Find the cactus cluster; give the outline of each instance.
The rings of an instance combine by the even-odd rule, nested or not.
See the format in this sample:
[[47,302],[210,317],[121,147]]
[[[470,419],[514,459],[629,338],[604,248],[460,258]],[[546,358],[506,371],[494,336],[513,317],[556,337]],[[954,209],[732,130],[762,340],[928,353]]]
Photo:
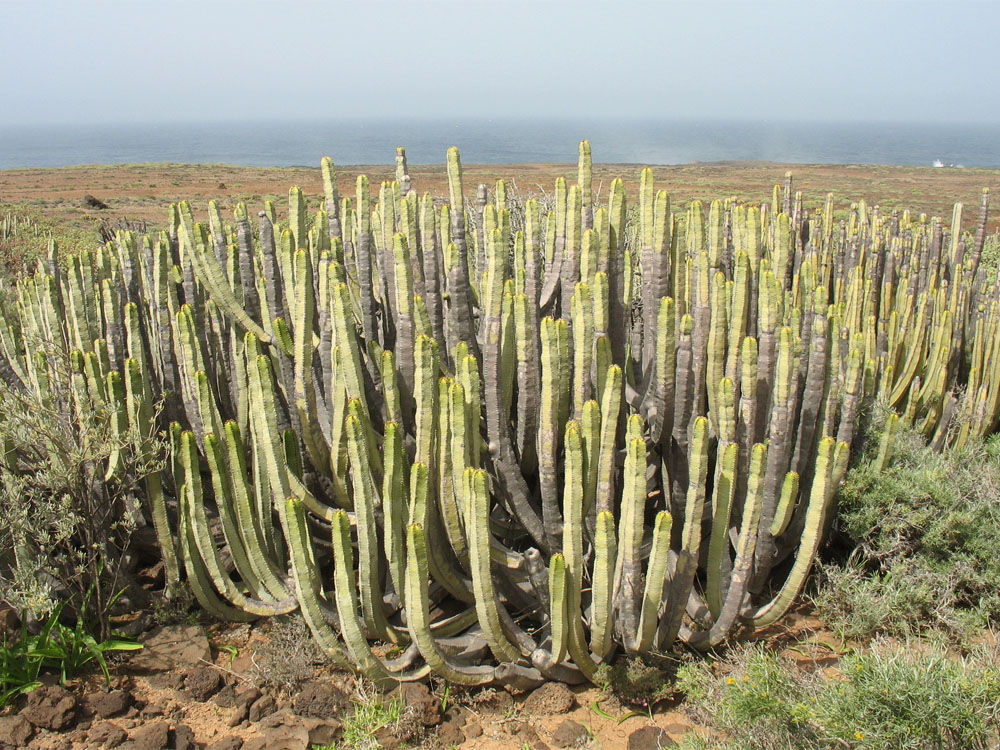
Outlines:
[[1000,416],[1000,287],[978,270],[989,195],[985,194],[976,238],[962,240],[960,204],[950,223],[854,205],[846,220],[835,221],[832,196],[821,211],[807,212],[789,177],[769,203],[694,202],[678,213],[644,169],[635,209],[616,179],[600,204],[592,193],[590,144],[583,142],[576,185],[557,179],[552,211],[529,199],[515,218],[504,181],[467,202],[457,149],[448,151],[448,202],[412,190],[402,149],[397,153],[397,179],[373,189],[361,175],[353,196],[340,196],[332,161],[321,162],[325,199],[312,213],[300,188],[290,189],[286,229],[269,201],[255,223],[242,203],[227,223],[213,201],[201,223],[186,202],[171,207],[167,230],[152,236],[121,232],[103,248],[59,261],[54,251],[17,288],[0,322],[0,378],[43,402],[56,369],[53,350],[68,355],[76,409],[110,404],[120,430],[166,431],[171,447],[168,469],[147,479],[148,502],[170,583],[185,578],[205,611],[229,621],[300,611],[330,660],[386,685],[430,675],[467,685],[586,681],[618,651],[635,654],[684,644],[707,651],[738,630],[764,628],[789,611],[812,564],[867,403],[880,398],[896,409],[882,449],[887,457],[898,420],[915,427],[941,447],[993,431]]

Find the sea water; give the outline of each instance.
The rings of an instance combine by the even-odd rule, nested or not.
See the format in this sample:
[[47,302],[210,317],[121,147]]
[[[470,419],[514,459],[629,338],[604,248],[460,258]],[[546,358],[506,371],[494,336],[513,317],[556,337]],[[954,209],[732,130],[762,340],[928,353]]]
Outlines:
[[464,163],[526,163],[575,162],[579,140],[589,139],[595,162],[658,165],[703,162],[738,161],[1000,168],[1000,124],[841,123],[737,121],[570,119],[530,120],[526,119],[386,120],[348,120],[60,125],[0,127],[0,168],[57,167],[70,165],[159,162],[228,164],[252,166],[314,166],[327,154],[339,165],[392,164],[397,146],[405,146],[410,164],[443,164],[448,146],[459,146]]

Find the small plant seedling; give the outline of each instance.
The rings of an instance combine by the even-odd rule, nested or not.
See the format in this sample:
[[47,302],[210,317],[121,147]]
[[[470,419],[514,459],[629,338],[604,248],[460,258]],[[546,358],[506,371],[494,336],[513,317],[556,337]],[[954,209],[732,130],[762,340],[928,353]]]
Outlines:
[[450,692],[450,683],[446,682],[441,701],[439,709],[439,713],[443,716],[446,712],[448,707],[448,703]]
[[618,721],[615,717],[600,707],[600,701],[594,701],[591,705],[591,709],[594,713],[603,718],[613,721]]
[[231,670],[233,666],[235,659],[239,655],[239,650],[235,646],[229,645],[223,645],[218,647],[220,651],[229,654],[229,669]]

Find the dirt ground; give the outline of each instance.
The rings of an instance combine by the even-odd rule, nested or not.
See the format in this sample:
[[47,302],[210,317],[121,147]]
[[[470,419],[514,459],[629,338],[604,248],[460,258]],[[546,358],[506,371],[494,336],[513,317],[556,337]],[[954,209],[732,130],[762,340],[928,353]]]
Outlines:
[[[372,687],[355,677],[304,657],[297,649],[277,653],[279,658],[311,667],[298,670],[294,684],[275,679],[274,623],[264,620],[248,625],[217,623],[167,625],[142,635],[146,649],[115,659],[110,692],[97,674],[69,682],[65,690],[52,682],[0,712],[0,748],[24,746],[34,750],[78,750],[114,747],[132,750],[236,750],[305,749],[318,745],[369,750],[374,747],[477,750],[544,750],[569,746],[597,750],[638,750],[668,746],[691,733],[711,736],[711,730],[697,725],[685,712],[680,695],[643,709],[589,684],[570,688],[553,682],[523,693],[499,688],[445,690],[445,684],[407,685],[399,689],[403,707],[399,719],[390,725],[368,724],[360,742],[347,734],[351,711],[363,711],[376,695]],[[843,644],[803,607],[757,637],[797,669],[835,675],[840,653],[859,644]],[[21,738],[21,744],[10,745],[10,738]]]
[[[76,228],[90,228],[100,218],[145,220],[154,226],[164,223],[168,203],[189,199],[201,212],[209,199],[218,199],[224,212],[241,199],[254,206],[266,198],[285,200],[289,186],[299,185],[315,203],[323,193],[318,156],[316,168],[263,168],[217,165],[148,164],[80,166],[55,169],[0,170],[0,204],[23,204]],[[1000,170],[953,168],[781,164],[773,163],[707,163],[653,168],[657,188],[668,189],[675,210],[692,200],[734,197],[749,201],[769,201],[774,184],[783,184],[786,171],[792,171],[795,190],[802,190],[806,208],[818,208],[832,191],[839,212],[860,199],[888,210],[901,207],[950,219],[955,200],[966,204],[965,222],[969,227],[975,219],[983,187],[1000,192]],[[524,164],[520,165],[464,165],[464,185],[470,198],[480,182],[491,186],[502,177],[510,187],[527,196],[550,192],[558,175],[576,181],[575,164]],[[593,187],[597,200],[606,195],[612,179],[622,176],[627,191],[636,192],[641,166],[624,164],[594,164]],[[340,195],[353,196],[356,175],[367,174],[375,194],[381,181],[394,179],[394,165],[337,167]],[[444,165],[415,165],[409,168],[413,187],[420,192],[447,195],[447,179]],[[83,207],[83,196],[92,195],[110,206],[106,211]]]

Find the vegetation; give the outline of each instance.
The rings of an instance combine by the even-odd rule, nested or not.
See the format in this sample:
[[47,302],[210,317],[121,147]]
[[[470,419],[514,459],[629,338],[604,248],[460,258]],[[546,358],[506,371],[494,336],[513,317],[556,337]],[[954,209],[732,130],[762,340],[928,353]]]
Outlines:
[[57,674],[62,684],[93,662],[101,668],[107,682],[111,681],[105,653],[141,649],[140,644],[117,637],[98,642],[91,634],[94,625],[86,623],[85,608],[77,616],[74,628],[65,625],[60,621],[64,604],[60,603],[51,613],[38,634],[30,634],[23,622],[19,638],[9,642],[5,633],[0,644],[0,710],[19,695],[30,692],[40,685],[39,676],[47,672]]
[[688,696],[688,708],[719,733],[715,738],[688,736],[681,747],[720,750],[821,750],[850,747],[878,750],[968,749],[993,747],[1000,738],[1000,672],[995,653],[982,650],[961,659],[934,645],[911,649],[884,642],[874,644],[868,652],[845,657],[834,676],[806,675],[789,667],[778,657],[754,646],[728,658],[726,672],[717,674],[704,662],[690,662],[681,672],[678,685]]
[[602,664],[597,671],[597,683],[604,691],[612,694],[627,705],[639,707],[651,711],[657,703],[675,696],[676,691],[673,684],[679,662],[675,659],[667,659],[650,654],[624,659],[620,659],[613,663]]
[[326,658],[310,635],[309,629],[300,615],[296,614],[270,618],[267,624],[266,637],[255,651],[251,678],[260,689],[270,688],[289,694],[296,692],[304,682],[313,676],[317,667],[326,663]]
[[45,257],[50,239],[55,237],[64,251],[77,252],[94,248],[100,236],[99,231],[89,230],[57,221],[35,207],[7,204],[0,206],[0,274],[8,278],[15,279],[21,276],[40,258]]
[[[404,152],[397,155],[397,177],[373,193],[362,175],[352,198],[340,197],[332,161],[322,165],[325,194],[313,216],[302,190],[291,188],[286,216],[268,201],[254,227],[242,203],[228,224],[213,201],[202,224],[186,202],[172,206],[166,232],[147,236],[123,229],[104,247],[60,258],[55,246],[14,291],[0,323],[0,375],[20,413],[61,414],[73,435],[96,423],[111,449],[79,461],[85,488],[135,527],[147,522],[159,539],[170,595],[185,581],[205,613],[240,622],[299,611],[326,657],[385,686],[435,675],[454,684],[533,686],[547,680],[608,680],[599,669],[617,652],[640,658],[679,646],[710,652],[736,633],[773,625],[796,601],[829,523],[862,416],[877,405],[891,413],[880,432],[870,476],[888,467],[894,443],[922,439],[934,450],[969,451],[995,429],[1000,412],[1000,317],[996,285],[983,266],[988,198],[985,192],[975,233],[964,235],[961,203],[947,222],[856,205],[838,223],[832,201],[809,213],[788,178],[765,204],[693,201],[680,216],[644,169],[636,205],[630,206],[620,179],[595,203],[589,145],[582,143],[576,185],[559,178],[550,204],[514,198],[503,181],[467,200],[457,150],[448,152],[448,205],[412,191]],[[38,474],[25,459],[67,464],[43,430],[45,454],[16,444],[10,481]],[[864,512],[845,501],[852,535],[874,555],[889,539],[861,537]],[[943,526],[912,550],[944,549],[958,538]],[[166,466],[154,460],[160,433],[170,447]],[[70,549],[91,550],[91,540],[64,533]],[[42,531],[23,534],[22,544],[41,544]],[[13,556],[6,569],[23,570],[27,556]],[[128,544],[121,542],[110,557],[126,561]],[[395,645],[391,659],[372,640]]]
[[[49,371],[37,384],[45,398],[6,384],[0,387],[0,433],[3,437],[3,452],[0,456],[0,517],[0,599],[16,609],[43,616],[64,605],[68,614],[79,613],[87,603],[99,638],[109,637],[112,605],[117,598],[130,609],[143,602],[133,577],[141,556],[133,544],[136,529],[147,523],[142,510],[148,477],[164,467],[163,444],[151,431],[151,421],[142,430],[129,428],[123,404],[113,409],[108,401],[80,401],[83,394],[82,374],[69,375],[73,364],[39,337],[28,340],[34,363],[46,362]],[[106,380],[112,391],[124,396],[117,372]]]
[[1000,442],[995,436],[940,455],[928,448],[917,434],[907,430],[897,438],[895,456],[889,468],[879,471],[875,457],[861,462],[849,474],[840,494],[839,526],[853,548],[845,564],[826,565],[815,598],[819,616],[846,638],[861,639],[880,633],[903,637],[934,629],[957,639],[975,637],[981,628],[1000,623],[1000,561],[995,553],[1000,543]]
[[328,746],[313,746],[313,750],[375,750],[383,746],[380,733],[392,733],[412,712],[399,697],[385,697],[378,690],[359,686],[352,701],[352,710],[344,719],[342,736],[336,744]]

